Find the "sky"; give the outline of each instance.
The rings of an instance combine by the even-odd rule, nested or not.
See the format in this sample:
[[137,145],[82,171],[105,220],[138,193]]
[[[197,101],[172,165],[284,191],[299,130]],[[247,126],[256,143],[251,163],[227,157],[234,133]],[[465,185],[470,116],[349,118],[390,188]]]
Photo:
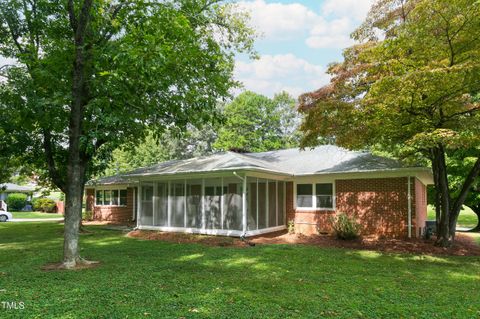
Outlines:
[[243,90],[251,90],[271,97],[281,91],[286,91],[296,98],[300,94],[314,90],[328,83],[329,77],[326,73],[328,63],[342,61],[342,50],[354,43],[348,35],[363,22],[373,1],[369,0],[242,0],[237,2],[241,8],[250,12],[251,18],[250,24],[262,35],[257,39],[255,47],[260,56],[259,60],[250,60],[244,56],[239,56],[236,61],[235,78],[244,84]]

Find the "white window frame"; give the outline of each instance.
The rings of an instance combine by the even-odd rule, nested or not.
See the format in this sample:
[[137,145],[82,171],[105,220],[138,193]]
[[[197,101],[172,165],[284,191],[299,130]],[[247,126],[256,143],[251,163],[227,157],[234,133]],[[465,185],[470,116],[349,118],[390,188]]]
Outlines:
[[[302,211],[336,211],[336,196],[335,181],[314,181],[310,180],[308,181],[299,181],[294,183],[294,193],[295,209]],[[317,205],[316,184],[332,184],[332,207],[316,207]],[[304,185],[304,184],[308,185],[312,185],[312,207],[301,207],[297,205],[297,185]]]
[[[128,203],[128,189],[126,188],[102,188],[100,189],[95,189],[94,198],[95,196],[95,206],[104,207],[127,207],[127,202],[125,205],[120,205],[120,197],[121,199],[120,192],[123,191],[127,191],[127,201]],[[118,205],[107,204],[109,205],[104,204],[105,195],[105,191],[110,191],[110,192],[114,191],[118,191],[118,198],[117,196],[118,201]],[[102,203],[98,203],[97,200],[97,193],[98,191],[102,191],[103,192],[103,196],[102,197],[103,201]]]

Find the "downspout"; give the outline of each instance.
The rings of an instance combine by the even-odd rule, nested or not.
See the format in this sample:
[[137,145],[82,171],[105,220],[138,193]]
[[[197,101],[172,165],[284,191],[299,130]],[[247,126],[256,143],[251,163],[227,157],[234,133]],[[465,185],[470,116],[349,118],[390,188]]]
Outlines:
[[412,229],[411,231],[412,225],[412,207],[411,188],[411,178],[412,177],[408,176],[408,223],[407,221],[408,227],[408,238],[411,238],[412,236]]
[[241,237],[245,238],[247,231],[247,200],[246,193],[247,181],[246,177],[242,177],[240,176],[235,172],[233,172],[233,175],[239,178],[243,182],[242,199],[242,219],[243,233]]
[[133,198],[132,202],[133,200],[132,207],[133,205],[132,214],[132,220],[136,222],[136,195],[137,197],[136,192],[136,187],[133,187],[132,189],[133,193],[132,200]]
[[142,186],[140,183],[136,191],[137,203],[136,208],[137,212],[136,217],[136,226],[135,230],[138,229],[139,229],[141,221],[141,209],[142,211],[141,200]]

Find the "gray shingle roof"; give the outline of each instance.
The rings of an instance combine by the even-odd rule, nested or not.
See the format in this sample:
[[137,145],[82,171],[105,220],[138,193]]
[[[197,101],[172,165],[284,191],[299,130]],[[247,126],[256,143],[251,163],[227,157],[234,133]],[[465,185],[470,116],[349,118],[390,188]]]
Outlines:
[[0,184],[0,193],[1,191],[6,192],[14,192],[27,193],[34,192],[35,190],[35,188],[30,186],[23,186],[11,183],[3,183],[5,184]]
[[[391,159],[373,155],[367,152],[351,151],[333,145],[326,145],[307,150],[289,149],[258,153],[248,153],[242,154],[230,152],[226,152],[183,160],[174,160],[161,163],[151,166],[134,170],[125,174],[101,178],[94,181],[90,181],[88,185],[97,184],[125,184],[141,176],[147,176],[198,173],[205,173],[219,171],[252,170],[291,175],[304,175],[361,172],[396,170],[406,168],[401,162]],[[427,169],[417,167],[417,169]]]
[[391,159],[373,155],[368,152],[351,151],[340,147],[330,145],[327,145],[304,150],[294,149],[281,150],[259,153],[253,153],[247,154],[247,156],[257,158],[270,163],[275,166],[280,170],[289,172],[294,175],[301,175],[331,173],[377,171],[391,170],[405,168],[401,162]]
[[228,152],[224,152],[206,156],[198,157],[190,159],[168,161],[144,168],[140,168],[126,174],[127,176],[150,175],[161,175],[183,173],[191,173],[233,170],[250,169],[254,169],[266,171],[274,171],[279,173],[290,174],[286,171],[282,171],[267,161],[243,154]]
[[100,185],[111,185],[124,184],[128,184],[130,181],[123,175],[118,174],[118,175],[109,176],[105,177],[102,177],[88,181],[86,184],[87,186]]

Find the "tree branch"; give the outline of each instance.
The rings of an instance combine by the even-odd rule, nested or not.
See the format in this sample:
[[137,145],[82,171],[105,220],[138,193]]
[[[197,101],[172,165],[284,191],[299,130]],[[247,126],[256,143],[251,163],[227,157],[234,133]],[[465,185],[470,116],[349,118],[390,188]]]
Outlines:
[[455,216],[460,212],[462,206],[465,201],[469,191],[478,176],[479,176],[480,172],[480,157],[478,157],[474,165],[470,171],[463,184],[460,192],[453,205],[452,211]]
[[65,181],[61,176],[58,171],[56,167],[55,162],[53,155],[52,139],[51,132],[45,129],[43,130],[44,140],[44,147],[47,164],[48,170],[52,179],[55,184],[62,192],[66,193],[66,185]]
[[73,0],[69,0],[67,4],[67,10],[69,15],[69,19],[70,25],[74,33],[77,28],[77,21],[74,8]]
[[21,54],[25,53],[25,50],[21,45],[18,40],[19,37],[21,37],[17,34],[16,34],[14,30],[12,21],[7,17],[9,16],[4,9],[3,6],[0,6],[0,10],[1,14],[5,17],[6,24],[7,22],[8,30],[9,32],[15,45]]

